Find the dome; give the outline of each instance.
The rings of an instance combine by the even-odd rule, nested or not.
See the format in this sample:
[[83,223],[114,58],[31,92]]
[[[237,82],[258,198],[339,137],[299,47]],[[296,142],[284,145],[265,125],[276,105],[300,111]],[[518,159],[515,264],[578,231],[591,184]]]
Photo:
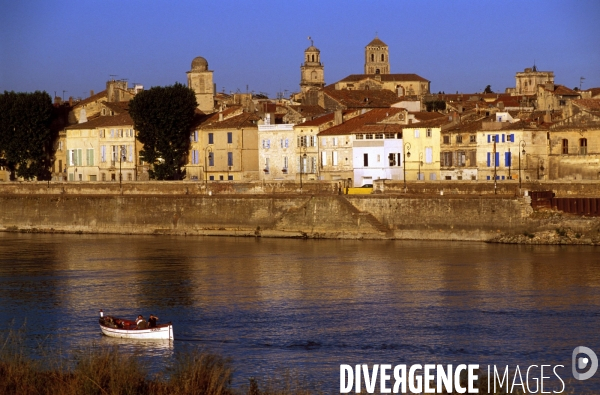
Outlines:
[[192,71],[207,71],[208,69],[208,63],[206,59],[202,57],[197,57],[193,59],[191,66]]
[[317,48],[313,45],[312,45],[306,49],[305,52],[316,52],[320,53],[319,49]]

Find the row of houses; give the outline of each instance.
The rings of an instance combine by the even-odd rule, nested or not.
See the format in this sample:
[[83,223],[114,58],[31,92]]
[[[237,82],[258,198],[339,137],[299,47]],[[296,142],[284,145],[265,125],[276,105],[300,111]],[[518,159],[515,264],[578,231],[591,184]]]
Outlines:
[[[423,181],[448,180],[567,180],[600,179],[600,99],[582,99],[572,101],[572,116],[565,118],[561,111],[502,111],[490,109],[448,113],[413,111],[398,107],[376,108],[346,108],[320,114],[311,106],[309,119],[301,118],[299,123],[277,123],[293,112],[302,113],[302,106],[291,106],[263,103],[262,111],[250,111],[243,105],[232,105],[212,114],[199,114],[190,135],[190,147],[186,173],[188,179],[203,182],[230,181],[276,181],[301,183],[308,180],[348,181],[355,186],[370,184],[377,179]],[[98,116],[88,121],[84,115],[79,123],[66,128],[59,141],[54,169],[56,178],[71,181],[89,181],[148,180],[148,165],[141,160],[139,153],[142,147],[135,137],[136,133],[125,106],[106,102],[99,105]]]

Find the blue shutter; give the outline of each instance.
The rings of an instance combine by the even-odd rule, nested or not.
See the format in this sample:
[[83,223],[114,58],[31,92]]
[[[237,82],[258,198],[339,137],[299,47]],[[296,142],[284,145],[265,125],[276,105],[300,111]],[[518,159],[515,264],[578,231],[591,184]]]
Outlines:
[[502,141],[504,144],[505,140],[505,134],[502,134]]
[[514,142],[514,134],[510,134],[509,136],[510,138],[510,142]]
[[499,157],[500,158],[499,152],[496,152],[495,155],[495,164],[498,168],[500,163]]
[[500,138],[499,140],[500,135],[498,134],[496,135],[495,136],[495,142],[498,143],[500,142]]
[[487,166],[490,167],[491,165],[491,154],[489,151],[487,154]]
[[487,179],[488,180],[490,180],[490,176],[488,174]]
[[511,166],[511,153],[509,152],[505,152],[505,166]]
[[488,134],[487,142],[490,143],[491,141],[491,136],[492,135]]

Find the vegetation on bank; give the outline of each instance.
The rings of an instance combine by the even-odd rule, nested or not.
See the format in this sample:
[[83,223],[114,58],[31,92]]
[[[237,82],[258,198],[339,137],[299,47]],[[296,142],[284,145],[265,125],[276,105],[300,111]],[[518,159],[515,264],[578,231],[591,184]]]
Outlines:
[[86,394],[98,395],[135,394],[154,395],[191,394],[220,395],[270,395],[309,394],[310,392],[288,382],[264,385],[253,379],[242,389],[232,388],[233,369],[231,361],[218,355],[192,348],[182,353],[161,373],[150,375],[140,356],[121,353],[117,347],[93,347],[85,351],[75,352],[71,361],[66,361],[58,354],[49,353],[42,358],[32,358],[28,355],[24,330],[16,331],[12,330],[0,335],[0,394],[39,395],[79,395]]

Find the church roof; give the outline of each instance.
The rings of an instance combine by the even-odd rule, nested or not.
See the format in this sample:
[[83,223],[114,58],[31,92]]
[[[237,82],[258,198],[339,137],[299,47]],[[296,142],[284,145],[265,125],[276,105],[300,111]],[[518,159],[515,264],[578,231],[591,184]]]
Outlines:
[[306,49],[305,52],[316,52],[320,53],[320,50],[313,45],[312,45]]
[[374,79],[376,75],[379,80],[379,77],[381,81],[390,82],[412,82],[416,81],[429,82],[428,80],[416,74],[352,74],[339,81],[340,82],[354,82],[361,81],[368,78]]
[[376,37],[366,46],[383,46],[387,47],[387,44],[386,44],[381,40],[377,37]]
[[347,108],[386,108],[391,107],[391,105],[400,101],[397,95],[392,91],[385,89],[379,90],[328,90],[323,93]]

